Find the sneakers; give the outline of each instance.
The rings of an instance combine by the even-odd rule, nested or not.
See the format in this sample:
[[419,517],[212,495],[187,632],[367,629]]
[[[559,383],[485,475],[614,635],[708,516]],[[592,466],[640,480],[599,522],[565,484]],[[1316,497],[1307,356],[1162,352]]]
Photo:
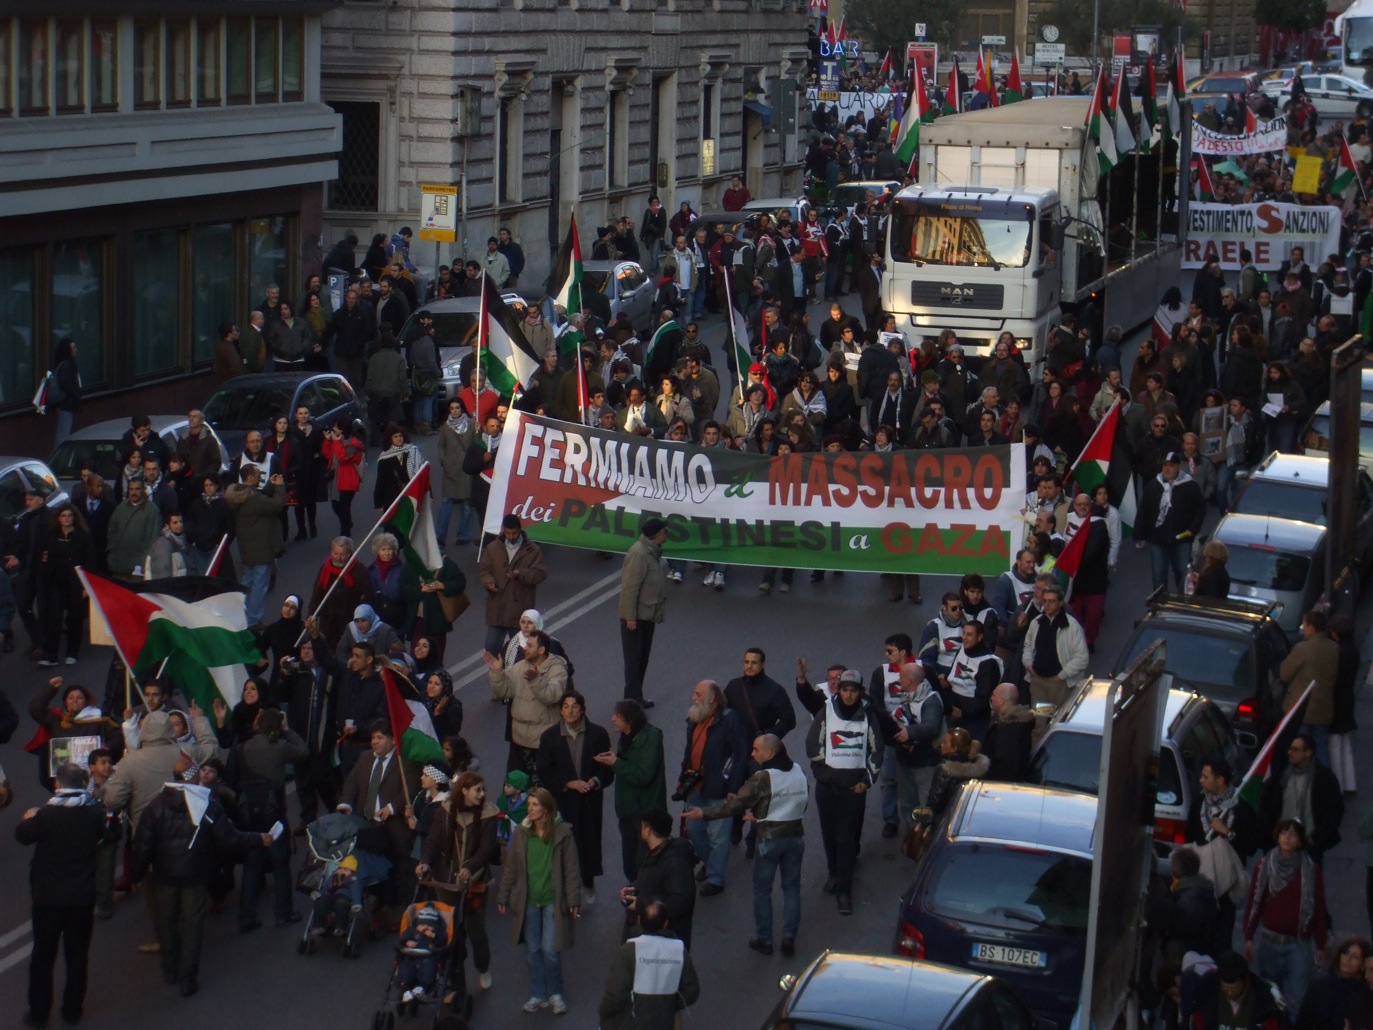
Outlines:
[[137,951],[142,954],[155,954],[160,953],[160,943],[155,941],[138,945]]
[[401,996],[401,1005],[407,1005],[414,999],[414,993],[410,990],[405,990]]
[[709,587],[715,585],[718,574],[713,571],[707,571],[703,579],[703,585]]
[[487,990],[491,989],[493,981],[492,974],[488,971],[479,973],[479,985],[483,990]]
[[37,664],[41,667],[56,667],[59,663],[54,659],[41,659]]
[[544,1008],[548,1008],[549,1003],[546,999],[531,997],[523,1004],[522,1009],[525,1013],[534,1013]]
[[758,586],[758,591],[762,594],[766,595],[771,593],[772,587],[772,583],[763,580]]
[[553,1015],[562,1015],[566,1014],[568,1010],[564,998],[559,994],[554,994],[549,998]]
[[65,665],[73,665],[77,664],[78,660],[75,656],[69,656],[65,658]]
[[581,892],[581,902],[582,906],[587,908],[592,907],[596,904],[596,894],[594,890],[589,888],[583,888]]
[[725,579],[724,574],[720,572],[716,572],[714,575],[714,581],[713,585],[716,592],[723,592],[725,585]]
[[425,997],[426,992],[422,984],[416,984],[410,993],[412,994],[413,998],[418,999]]
[[781,593],[788,593],[791,591],[792,587],[791,583],[785,582],[785,581],[780,584],[780,589],[779,587]]
[[683,573],[678,570],[670,570],[667,574],[666,578],[671,581],[677,583],[683,582]]

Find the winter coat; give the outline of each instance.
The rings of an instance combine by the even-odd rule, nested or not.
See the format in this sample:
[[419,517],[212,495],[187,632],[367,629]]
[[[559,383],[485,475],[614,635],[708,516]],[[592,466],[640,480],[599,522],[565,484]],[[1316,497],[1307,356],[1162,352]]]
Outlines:
[[[581,906],[581,876],[571,827],[559,819],[553,830],[551,874],[553,890],[555,919],[555,950],[561,952],[571,947],[574,940],[575,918],[570,911]],[[523,944],[523,928],[528,896],[528,872],[527,857],[531,827],[527,818],[515,830],[507,852],[497,898],[497,904],[509,910],[513,944]]]
[[795,710],[785,688],[764,673],[754,678],[738,677],[730,681],[724,690],[727,703],[742,719],[751,739],[761,733],[771,733],[782,739],[796,726]]
[[225,500],[235,518],[235,535],[244,566],[265,565],[285,552],[279,515],[284,505],[284,491],[278,484],[268,483],[264,490],[258,490],[243,483],[234,483],[225,490]]
[[[407,563],[402,567],[400,583],[402,596],[406,602],[408,610],[402,628],[409,629],[412,624],[417,624],[419,635],[446,637],[454,625],[447,619],[438,593],[422,591],[423,583],[417,571]],[[446,556],[436,577],[442,586],[444,595],[455,596],[466,591],[466,579],[460,568]]]
[[162,790],[147,808],[135,832],[129,872],[131,881],[141,883],[151,869],[154,882],[159,886],[193,887],[206,885],[227,856],[241,856],[263,847],[260,834],[237,830],[218,800],[212,796],[198,828],[191,820],[183,791],[174,787]]
[[330,499],[337,500],[340,492],[356,493],[361,487],[360,469],[366,454],[365,445],[356,437],[351,435],[344,439],[325,438],[321,445],[321,453],[328,465],[330,480]]
[[598,1009],[601,1030],[674,1030],[681,1025],[679,1012],[696,1002],[700,993],[700,981],[689,951],[684,950],[681,974],[675,992],[668,994],[637,993],[633,990],[638,959],[638,947],[632,939],[622,944],[612,959],[607,978],[606,987]]
[[115,574],[130,575],[135,567],[141,566],[147,554],[148,549],[161,530],[161,517],[155,505],[147,501],[136,508],[126,500],[116,506],[110,518],[108,533],[107,555],[110,571]]
[[[867,724],[864,767],[856,769],[837,769],[825,764],[828,721],[831,715],[840,716],[838,694],[826,699],[816,713],[807,733],[805,753],[811,762],[811,771],[816,784],[846,790],[860,783],[871,785],[877,782],[883,761],[884,743],[881,716],[875,703],[866,698],[860,700],[859,704]],[[860,715],[856,712],[845,721],[855,721]]]
[[937,817],[944,812],[963,784],[974,779],[986,779],[991,760],[984,753],[965,758],[955,756],[946,758],[937,769],[929,791],[927,805]]
[[521,661],[507,669],[487,671],[493,700],[510,700],[511,741],[521,748],[538,749],[542,732],[560,721],[561,700],[567,688],[567,663],[562,657],[550,654],[544,657],[533,679],[526,679],[526,672],[532,668],[528,660]]
[[992,721],[985,738],[983,750],[989,761],[989,767],[985,774],[985,779],[1016,783],[1024,782],[1029,768],[1035,724],[1035,713],[1024,705],[1013,705],[1004,710],[1001,715]]
[[446,422],[440,427],[438,434],[438,452],[442,475],[441,498],[467,502],[472,496],[472,478],[463,468],[466,454],[476,436],[477,428],[474,420],[469,419],[469,429],[459,436]]
[[639,620],[657,623],[664,621],[666,596],[665,591],[666,578],[663,569],[661,550],[641,535],[626,554],[622,568],[619,598],[619,618],[624,621]]
[[373,501],[378,512],[387,510],[418,471],[422,463],[422,458],[417,447],[411,443],[407,443],[398,448],[388,447],[378,458],[375,465],[376,473],[374,482]]
[[369,398],[404,399],[409,398],[410,386],[405,360],[398,349],[394,346],[380,348],[368,361],[366,380],[366,393]]
[[504,537],[499,535],[485,546],[479,563],[478,578],[487,589],[485,612],[487,626],[518,627],[521,613],[536,607],[537,588],[548,576],[540,546],[524,535],[513,558],[508,557]]
[[335,579],[343,570],[332,565],[330,559],[326,558],[318,574],[309,601],[308,612],[318,619],[321,638],[327,643],[327,648],[316,650],[317,656],[321,650],[331,651],[337,647],[358,606],[370,602],[371,590],[367,567],[355,562],[348,570],[344,579],[329,596],[327,605],[321,611],[321,605]]
[[[602,837],[605,792],[614,782],[614,768],[594,762],[594,756],[611,750],[609,734],[604,728],[583,719],[580,766],[574,766],[563,722],[560,718],[558,723],[545,730],[540,738],[537,760],[538,781],[553,793],[560,814],[572,828],[584,877],[595,877],[603,874]],[[595,784],[588,794],[568,789],[567,784],[573,780],[583,780]]]
[[615,811],[618,819],[635,819],[655,809],[667,809],[667,800],[663,734],[657,727],[646,725],[632,736],[622,735],[617,748],[617,760],[613,767],[616,778],[615,789]]
[[[140,746],[123,757],[103,789],[103,802],[110,811],[119,811],[127,808],[135,832],[145,809],[158,796],[164,783],[173,778],[173,770],[180,758],[182,749],[177,743],[174,730],[166,713],[160,710],[146,715],[139,728]],[[194,720],[199,738],[201,727],[210,740],[214,739],[207,721],[201,717]]]
[[14,837],[22,845],[35,845],[30,869],[31,902],[35,906],[55,908],[93,906],[96,900],[96,854],[106,830],[106,811],[96,799],[87,798],[85,803],[77,805],[42,805],[33,816],[15,823]]
[[103,741],[102,746],[112,751],[114,761],[118,761],[124,749],[122,729],[118,721],[100,713],[100,709],[92,708],[94,700],[92,694],[83,687],[88,708],[75,719],[68,715],[62,707],[66,691],[73,688],[68,684],[56,687],[46,683],[30,701],[29,714],[40,727],[39,733],[25,749],[36,750],[51,739],[85,736],[100,736]]
[[1339,674],[1339,645],[1325,633],[1319,633],[1312,637],[1305,638],[1296,643],[1280,665],[1279,676],[1289,686],[1282,702],[1284,710],[1291,709],[1310,683],[1315,682],[1302,722],[1312,726],[1329,726],[1334,716],[1334,687]]
[[663,903],[670,933],[682,940],[690,947],[696,891],[693,869],[696,861],[694,849],[688,840],[678,837],[669,839],[646,854],[640,864],[634,884],[637,905],[644,906],[654,901]]
[[1190,477],[1183,483],[1181,472],[1173,488],[1171,504],[1167,515],[1162,525],[1156,525],[1163,494],[1163,485],[1158,476],[1146,480],[1135,524],[1137,538],[1153,544],[1165,545],[1189,539],[1180,535],[1185,533],[1195,537],[1200,530],[1206,513],[1200,490]]
[[[713,713],[709,721],[699,769],[695,770],[702,777],[689,789],[709,801],[718,801],[736,792],[746,776],[752,739],[744,721],[734,709],[726,708]],[[685,744],[679,779],[685,785],[691,772],[692,745],[697,724],[688,719],[685,723]]]
[[435,815],[429,832],[422,846],[421,861],[431,868],[433,877],[439,882],[453,882],[461,869],[466,869],[474,882],[490,881],[490,866],[500,861],[496,831],[501,812],[487,800],[475,817],[470,811],[453,811],[452,795]]

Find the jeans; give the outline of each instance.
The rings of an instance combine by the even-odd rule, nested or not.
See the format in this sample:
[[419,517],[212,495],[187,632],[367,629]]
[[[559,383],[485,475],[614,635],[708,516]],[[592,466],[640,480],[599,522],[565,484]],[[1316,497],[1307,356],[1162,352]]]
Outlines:
[[839,253],[834,253],[827,262],[825,279],[824,294],[827,299],[833,299],[838,293],[843,274],[843,260]]
[[866,796],[843,788],[818,783],[814,791],[826,858],[828,874],[836,880],[838,894],[851,894],[855,859],[857,854]]
[[1332,767],[1329,746],[1330,734],[1328,725],[1301,724],[1300,731],[1311,735],[1314,740],[1316,757],[1320,763],[1328,768]]
[[58,408],[57,415],[57,428],[53,446],[54,450],[63,443],[72,432],[74,420],[74,412]]
[[[730,841],[731,819],[715,819],[711,820],[687,820],[688,836],[699,860],[706,864],[707,881],[718,886],[724,886],[727,881]],[[703,808],[722,799],[707,798],[697,791],[691,791],[686,800],[687,807]]]
[[[884,822],[898,822],[909,823],[911,810],[920,806],[923,794],[920,773],[925,769],[904,765],[898,761],[895,746],[885,749],[880,777],[882,818]],[[933,775],[933,767],[929,767],[927,776],[923,777],[926,792]]]
[[465,544],[471,542],[473,525],[475,518],[475,511],[467,501],[445,497],[440,503],[435,522],[436,537],[441,549],[447,546],[448,531],[454,508],[458,511],[457,544]]
[[1168,573],[1171,569],[1178,593],[1183,592],[1187,566],[1191,553],[1191,541],[1175,541],[1161,544],[1151,543],[1150,548],[1153,587],[1156,589],[1167,585]]
[[1259,975],[1277,986],[1286,1002],[1289,1013],[1299,1011],[1311,980],[1314,962],[1313,946],[1310,940],[1285,941],[1272,940],[1260,929],[1256,942],[1256,963]]
[[1218,510],[1224,512],[1228,509],[1235,479],[1236,468],[1232,467],[1223,461],[1216,469],[1216,478],[1215,501]]
[[897,823],[899,814],[898,801],[897,764],[894,749],[889,747],[884,750],[879,779],[882,818],[885,823]]
[[802,836],[759,841],[753,867],[753,909],[755,925],[755,936],[760,940],[771,941],[773,936],[772,882],[780,868],[783,900],[782,933],[783,938],[795,938],[798,932],[801,909],[801,873],[804,844]]
[[700,320],[706,313],[706,300],[709,276],[706,269],[698,266],[696,270],[697,277],[689,298],[690,310],[686,321]]
[[288,833],[282,833],[268,849],[254,848],[245,855],[239,902],[239,922],[241,927],[252,923],[256,916],[256,908],[264,874],[270,869],[273,887],[275,921],[283,924],[293,912],[292,898],[294,885],[290,872],[290,839]]
[[635,629],[630,631],[625,620],[620,620],[620,627],[624,673],[624,699],[643,700],[643,682],[649,662],[656,623],[645,620],[637,620]]
[[414,424],[428,429],[432,426],[433,420],[435,399],[433,395],[423,396],[416,395],[413,400]]
[[271,570],[270,562],[258,565],[245,565],[240,576],[240,582],[247,590],[245,605],[245,613],[248,627],[259,626],[262,621],[266,596],[269,587]]
[[564,993],[560,958],[556,943],[556,911],[554,905],[540,906],[529,904],[526,908],[523,927],[526,958],[529,975],[531,997],[543,1000]]
[[32,905],[33,944],[30,961],[28,996],[29,1012],[40,1019],[48,1018],[53,998],[54,972],[60,943],[63,952],[66,974],[62,1005],[63,1017],[80,1018],[86,993],[88,961],[94,921],[94,906],[82,905],[57,907]]
[[423,957],[413,956],[404,956],[397,962],[397,978],[402,988],[407,989],[417,983],[427,991],[432,990],[437,979],[438,960],[432,956]]
[[656,273],[660,270],[663,245],[662,240],[655,238],[645,244],[645,270],[651,273]]

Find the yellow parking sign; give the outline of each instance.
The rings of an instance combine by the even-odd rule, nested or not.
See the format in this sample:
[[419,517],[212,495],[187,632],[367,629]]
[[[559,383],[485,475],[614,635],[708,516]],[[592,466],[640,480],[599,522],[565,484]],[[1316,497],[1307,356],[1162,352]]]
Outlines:
[[458,212],[458,187],[454,185],[437,185],[425,184],[421,186],[422,203],[419,235],[421,240],[455,242]]

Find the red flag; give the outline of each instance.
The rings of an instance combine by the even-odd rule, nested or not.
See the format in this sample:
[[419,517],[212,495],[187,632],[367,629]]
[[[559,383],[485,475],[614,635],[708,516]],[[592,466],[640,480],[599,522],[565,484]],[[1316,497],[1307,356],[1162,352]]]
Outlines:
[[1081,523],[1057,558],[1054,569],[1071,578],[1076,576],[1081,567],[1082,561],[1086,548],[1086,543],[1092,521],[1090,517]]
[[1257,132],[1257,121],[1254,111],[1246,103],[1245,108],[1245,130],[1246,134],[1253,134]]
[[1214,188],[1205,159],[1199,156],[1196,161],[1198,168],[1198,179],[1196,184],[1197,196],[1198,201],[1204,203],[1211,202],[1214,197]]
[[1022,81],[1018,58],[1018,48],[1013,51],[1011,68],[1003,95],[1003,103],[1009,98],[1012,102],[1022,100],[1026,98],[1025,90]]

